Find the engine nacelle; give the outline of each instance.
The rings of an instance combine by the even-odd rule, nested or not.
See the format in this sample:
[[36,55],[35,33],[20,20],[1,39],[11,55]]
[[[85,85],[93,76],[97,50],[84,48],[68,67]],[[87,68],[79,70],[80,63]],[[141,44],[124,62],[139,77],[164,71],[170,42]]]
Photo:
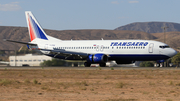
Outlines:
[[87,62],[96,63],[104,63],[108,61],[108,59],[107,55],[103,54],[92,54],[88,56]]

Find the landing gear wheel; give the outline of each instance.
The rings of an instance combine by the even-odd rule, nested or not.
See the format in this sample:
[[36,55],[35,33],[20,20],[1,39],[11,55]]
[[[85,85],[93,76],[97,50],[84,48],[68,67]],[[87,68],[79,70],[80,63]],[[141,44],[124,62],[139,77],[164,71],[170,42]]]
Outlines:
[[159,63],[158,62],[157,67],[160,67],[161,64]]
[[84,65],[86,67],[90,67],[91,65],[91,63],[85,62]]
[[106,67],[106,63],[100,63],[100,65],[99,63],[100,67]]

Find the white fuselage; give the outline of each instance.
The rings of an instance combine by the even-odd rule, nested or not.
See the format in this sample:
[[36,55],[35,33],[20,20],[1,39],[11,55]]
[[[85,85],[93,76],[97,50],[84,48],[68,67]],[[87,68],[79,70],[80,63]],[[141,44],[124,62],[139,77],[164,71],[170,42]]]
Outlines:
[[[44,40],[36,39],[38,40],[33,40],[37,43],[41,42],[42,43],[38,44],[38,48],[52,50],[61,50],[71,52],[83,53],[92,54],[97,54],[102,53],[100,54],[105,54],[112,57],[115,56],[116,56],[117,59],[125,56],[128,56],[131,61],[132,56],[134,61],[139,60],[144,60],[144,59],[148,60],[148,59],[143,57],[148,56],[149,56],[149,60],[155,60],[166,59],[173,56],[177,53],[174,49],[168,47],[164,48],[160,48],[160,46],[166,46],[168,45],[161,42],[149,40],[73,40],[67,41],[57,40],[57,39],[52,41],[50,40]],[[42,50],[41,52],[42,52],[47,55],[47,51]],[[114,60],[114,58],[110,58],[110,60]]]

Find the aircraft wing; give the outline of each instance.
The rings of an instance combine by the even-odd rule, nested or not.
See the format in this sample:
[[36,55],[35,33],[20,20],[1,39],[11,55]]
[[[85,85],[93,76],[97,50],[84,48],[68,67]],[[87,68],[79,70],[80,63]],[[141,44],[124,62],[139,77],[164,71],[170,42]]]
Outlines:
[[70,59],[68,58],[75,59],[80,59],[84,60],[86,57],[87,59],[88,53],[78,52],[66,51],[63,49],[58,49],[52,50],[40,49],[46,51],[50,51],[53,56],[54,54],[54,57],[63,56],[66,58],[64,59]]

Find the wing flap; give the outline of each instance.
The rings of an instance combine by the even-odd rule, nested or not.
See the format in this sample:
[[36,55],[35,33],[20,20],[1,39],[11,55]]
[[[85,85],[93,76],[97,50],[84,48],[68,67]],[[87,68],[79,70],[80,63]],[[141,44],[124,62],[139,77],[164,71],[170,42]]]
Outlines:
[[89,56],[87,55],[89,54],[85,53],[80,52],[82,53],[69,51],[61,50],[54,50],[51,52],[54,52],[59,53],[57,52],[61,53],[73,55],[77,55],[84,56]]
[[66,59],[74,57],[72,58],[76,59],[82,59],[82,60],[86,58],[88,55],[87,53],[78,52],[66,51],[62,49],[53,50],[41,49],[39,50],[46,51],[50,51],[49,55],[50,54],[53,54],[55,58],[56,57],[59,56],[64,56],[65,58]]

